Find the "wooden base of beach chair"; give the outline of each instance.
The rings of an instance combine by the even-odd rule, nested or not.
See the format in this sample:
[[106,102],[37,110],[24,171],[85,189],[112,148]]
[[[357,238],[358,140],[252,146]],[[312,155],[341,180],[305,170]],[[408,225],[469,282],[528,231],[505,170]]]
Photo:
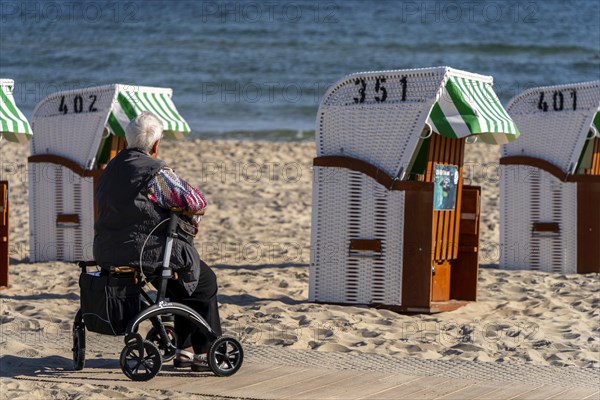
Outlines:
[[469,301],[455,300],[450,300],[446,301],[441,301],[431,302],[429,307],[418,307],[404,306],[382,305],[372,305],[376,308],[381,309],[388,309],[388,310],[404,314],[432,314],[451,311],[455,310],[466,305],[470,303]]
[[9,213],[8,190],[8,181],[0,181],[0,289],[4,289],[8,287],[9,261]]
[[577,182],[577,273],[600,273],[600,241],[600,175],[596,175],[597,182]]

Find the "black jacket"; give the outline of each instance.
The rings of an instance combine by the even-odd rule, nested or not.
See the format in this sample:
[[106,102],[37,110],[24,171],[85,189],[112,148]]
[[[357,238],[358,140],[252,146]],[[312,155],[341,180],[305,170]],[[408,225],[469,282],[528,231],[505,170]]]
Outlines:
[[[95,261],[102,267],[125,265],[140,267],[140,255],[143,246],[142,265],[144,272],[152,279],[162,264],[168,222],[163,223],[150,235],[157,225],[169,217],[169,210],[160,207],[148,198],[148,184],[157,173],[166,166],[164,162],[151,157],[140,149],[133,148],[124,150],[111,160],[101,176],[95,193],[99,214],[95,227],[94,247],[93,249]],[[193,237],[180,232],[179,237],[175,239],[171,259],[171,267],[179,273],[180,281],[190,294],[196,287],[200,272],[200,257],[193,245]]]

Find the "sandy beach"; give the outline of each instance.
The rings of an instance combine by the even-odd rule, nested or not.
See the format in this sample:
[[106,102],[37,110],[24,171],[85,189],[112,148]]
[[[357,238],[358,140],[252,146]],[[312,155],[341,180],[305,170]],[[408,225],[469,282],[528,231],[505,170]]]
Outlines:
[[[160,156],[182,176],[205,191],[209,204],[195,245],[218,276],[221,319],[225,330],[239,337],[245,343],[326,352],[360,352],[446,360],[463,359],[487,362],[600,368],[600,283],[598,274],[566,275],[524,271],[504,271],[497,269],[499,231],[497,147],[474,144],[466,147],[465,182],[483,186],[480,268],[478,301],[452,312],[430,315],[409,316],[361,306],[337,306],[308,303],[311,205],[311,165],[315,152],[314,144],[303,142],[215,141],[196,140],[183,142],[163,142]],[[58,362],[70,367],[64,360],[70,356],[70,328],[74,314],[79,306],[78,271],[76,265],[60,262],[29,264],[29,238],[26,158],[29,154],[28,147],[2,142],[0,178],[10,181],[11,221],[10,288],[0,292],[0,316],[1,392],[3,398],[38,398],[183,397],[176,392],[104,387],[15,379],[23,370],[21,358],[40,358],[40,364]],[[88,358],[115,357],[119,347],[91,352]]]

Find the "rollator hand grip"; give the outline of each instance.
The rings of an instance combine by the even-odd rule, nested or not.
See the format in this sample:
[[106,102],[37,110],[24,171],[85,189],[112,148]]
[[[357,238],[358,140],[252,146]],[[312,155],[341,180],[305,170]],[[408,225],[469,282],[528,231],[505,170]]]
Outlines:
[[168,236],[172,237],[176,237],[177,235],[177,227],[179,220],[179,218],[177,214],[172,211],[170,217],[170,219],[167,232]]
[[201,216],[205,214],[205,209],[194,212],[193,213],[184,211],[183,208],[179,207],[172,207],[170,210],[171,212],[185,215],[190,216],[198,215]]

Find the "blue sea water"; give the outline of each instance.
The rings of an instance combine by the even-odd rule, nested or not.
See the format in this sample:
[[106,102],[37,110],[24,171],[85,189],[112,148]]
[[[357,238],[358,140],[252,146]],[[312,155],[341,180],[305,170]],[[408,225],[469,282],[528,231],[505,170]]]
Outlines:
[[36,104],[45,96],[59,90],[113,83],[172,87],[175,103],[192,128],[194,137],[230,137],[296,139],[310,137],[320,99],[328,87],[346,74],[359,71],[413,68],[445,65],[494,77],[496,91],[504,104],[513,96],[529,87],[600,79],[600,2],[591,0],[563,1],[276,1],[21,1],[1,0],[0,5],[0,77],[15,79],[15,100],[29,118]]

